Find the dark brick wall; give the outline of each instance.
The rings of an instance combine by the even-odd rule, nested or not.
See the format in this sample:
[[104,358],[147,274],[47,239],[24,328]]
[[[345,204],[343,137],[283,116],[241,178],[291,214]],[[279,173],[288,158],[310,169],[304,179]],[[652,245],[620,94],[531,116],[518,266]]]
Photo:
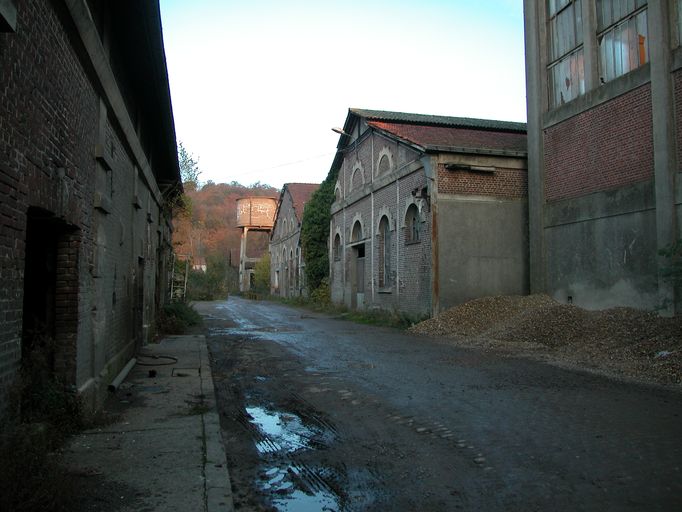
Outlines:
[[[86,396],[87,404],[96,406],[108,384],[141,343],[152,336],[156,301],[164,296],[166,278],[158,271],[170,246],[168,225],[150,187],[158,193],[155,183],[149,186],[141,176],[148,163],[135,155],[113,112],[100,105],[101,86],[83,52],[76,46],[79,40],[64,12],[54,10],[61,2],[26,0],[19,3],[17,33],[0,33],[0,281],[0,386],[4,387],[13,380],[21,358],[22,314],[26,269],[26,237],[28,208],[50,218],[61,232],[57,238],[54,301],[55,371]],[[94,159],[97,143],[106,149],[107,165]]]
[[48,1],[27,0],[18,4],[17,33],[0,33],[0,170],[0,276],[2,280],[0,295],[0,383],[6,385],[12,379],[20,358],[26,218],[28,206],[36,206],[53,213],[75,229],[77,239],[61,241],[59,247],[60,261],[70,278],[59,282],[56,310],[60,316],[56,329],[62,349],[55,363],[70,379],[75,378],[75,318],[78,308],[76,296],[79,288],[78,264],[87,261],[92,245],[90,199],[94,191],[94,163],[92,152],[97,125],[98,98],[83,69],[59,18]]
[[653,175],[652,111],[650,85],[647,84],[591,109],[549,128],[544,131],[545,191],[547,201],[577,197],[591,193],[619,187],[650,179]]

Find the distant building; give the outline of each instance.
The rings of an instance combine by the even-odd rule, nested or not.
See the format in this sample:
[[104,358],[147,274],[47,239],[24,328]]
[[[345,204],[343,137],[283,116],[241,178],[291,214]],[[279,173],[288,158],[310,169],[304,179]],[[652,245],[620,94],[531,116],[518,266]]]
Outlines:
[[295,183],[288,183],[283,186],[279,199],[275,223],[270,239],[271,277],[271,294],[286,297],[300,296],[306,294],[305,281],[305,262],[302,255],[300,240],[301,223],[305,204],[313,193],[319,188],[319,184]]
[[546,2],[524,1],[526,32],[531,291],[547,292],[559,300],[590,308],[625,306],[652,309],[662,306],[668,314],[680,309],[680,299],[670,283],[661,278],[661,268],[668,263],[656,253],[682,235],[682,192],[680,176],[682,145],[682,1],[557,0]]
[[338,173],[330,230],[330,275],[332,299],[353,308],[377,308],[402,311],[416,315],[428,315],[473,298],[494,294],[523,294],[528,292],[526,173],[526,124],[499,121],[349,109],[332,169]]
[[6,0],[0,2],[0,234],[0,385],[0,406],[21,362],[32,350],[44,351],[56,376],[79,392],[86,405],[95,407],[105,395],[107,386],[152,334],[156,313],[167,297],[171,229],[169,203],[181,190],[158,2],[125,2]]

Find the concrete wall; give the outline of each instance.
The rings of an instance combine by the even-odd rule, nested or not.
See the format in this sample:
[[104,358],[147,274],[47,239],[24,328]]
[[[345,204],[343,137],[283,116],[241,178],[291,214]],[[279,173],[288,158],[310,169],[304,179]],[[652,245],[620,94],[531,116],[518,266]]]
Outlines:
[[552,203],[547,206],[545,235],[548,258],[548,291],[558,300],[567,302],[569,296],[574,304],[590,309],[599,309],[617,306],[628,306],[645,309],[655,309],[659,304],[656,270],[657,266],[656,232],[650,228],[655,224],[655,203],[652,180],[625,187]]
[[527,203],[524,199],[507,200],[481,196],[450,196],[440,194],[438,208],[439,214],[440,276],[440,306],[441,310],[475,298],[491,295],[523,295],[528,293],[527,226]]
[[[31,311],[53,317],[43,332],[56,340],[55,373],[81,392],[87,405],[95,407],[104,396],[108,384],[142,343],[150,339],[156,306],[165,298],[165,267],[170,248],[170,227],[159,188],[123,100],[84,2],[50,2],[26,0],[17,9],[16,32],[0,33],[0,160],[0,362],[0,383],[4,389],[15,377],[27,340],[26,324],[34,328],[42,324],[28,317]],[[43,262],[35,250],[42,247],[55,248],[55,270]],[[50,282],[39,283],[37,272],[49,272]],[[45,289],[50,300],[41,305],[40,289]],[[54,245],[41,239],[54,237]],[[86,36],[78,29],[89,26]]]
[[555,109],[548,107],[547,59],[548,41],[546,3],[524,1],[528,101],[530,258],[531,292],[548,292],[564,302],[570,296],[573,302],[586,307],[631,306],[648,309],[663,307],[663,314],[673,314],[680,303],[679,293],[660,274],[666,262],[656,254],[680,236],[679,211],[680,148],[682,144],[679,116],[681,93],[682,51],[670,21],[674,19],[675,2],[658,0],[647,4],[649,61],[639,68],[606,83],[600,81],[594,0],[582,0],[585,79],[585,94]]
[[[490,295],[523,295],[529,292],[528,256],[527,170],[525,158],[454,154],[441,154],[438,158],[438,195],[439,309],[442,310],[472,299]],[[485,172],[446,169],[446,162],[450,165],[472,166],[488,170]]]

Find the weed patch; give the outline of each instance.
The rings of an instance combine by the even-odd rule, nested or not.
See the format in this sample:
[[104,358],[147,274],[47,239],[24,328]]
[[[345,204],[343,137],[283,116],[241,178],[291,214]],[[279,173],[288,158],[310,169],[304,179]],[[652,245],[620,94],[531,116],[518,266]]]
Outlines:
[[160,310],[157,316],[156,328],[157,336],[184,334],[190,326],[200,325],[202,321],[201,317],[191,304],[179,301],[167,304]]

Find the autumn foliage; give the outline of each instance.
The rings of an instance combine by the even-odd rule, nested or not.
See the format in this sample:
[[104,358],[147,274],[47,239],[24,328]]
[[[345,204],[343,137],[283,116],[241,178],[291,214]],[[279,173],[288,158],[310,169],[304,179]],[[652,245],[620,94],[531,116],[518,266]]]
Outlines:
[[[221,261],[238,268],[241,232],[237,225],[237,199],[252,196],[278,197],[279,191],[267,185],[256,183],[250,186],[245,186],[236,182],[216,184],[210,181],[192,191],[192,187],[186,187],[185,207],[177,213],[173,221],[174,226],[173,243],[177,257],[183,259],[189,257],[194,264],[209,264],[215,261]],[[259,256],[268,251],[268,236],[250,236],[248,248],[249,256]]]

